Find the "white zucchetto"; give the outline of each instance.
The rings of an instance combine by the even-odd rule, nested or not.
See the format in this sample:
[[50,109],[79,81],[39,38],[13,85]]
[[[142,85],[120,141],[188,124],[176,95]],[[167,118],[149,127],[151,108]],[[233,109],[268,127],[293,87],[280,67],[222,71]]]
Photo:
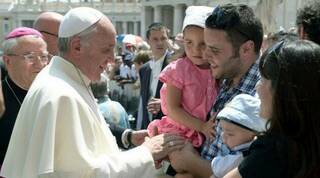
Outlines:
[[58,36],[61,37],[65,38],[73,36],[83,31],[99,21],[102,18],[103,14],[99,11],[95,9],[87,7],[78,7],[70,10],[65,14],[60,25],[59,30]]

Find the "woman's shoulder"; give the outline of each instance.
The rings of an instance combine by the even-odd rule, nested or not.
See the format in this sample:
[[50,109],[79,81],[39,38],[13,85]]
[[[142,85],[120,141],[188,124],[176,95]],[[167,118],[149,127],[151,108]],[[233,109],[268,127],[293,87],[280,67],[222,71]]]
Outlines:
[[252,144],[248,152],[244,153],[244,159],[239,166],[238,169],[240,173],[243,178],[260,177],[282,177],[288,173],[286,171],[288,167],[288,154],[287,143],[285,139],[280,136],[272,135],[264,135],[258,137]]

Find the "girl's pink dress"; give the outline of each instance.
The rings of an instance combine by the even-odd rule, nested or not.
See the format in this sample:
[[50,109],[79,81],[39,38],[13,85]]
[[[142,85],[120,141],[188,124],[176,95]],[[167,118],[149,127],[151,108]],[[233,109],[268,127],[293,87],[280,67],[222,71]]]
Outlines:
[[181,90],[181,104],[184,110],[193,116],[205,122],[207,115],[210,110],[217,95],[218,89],[218,83],[212,77],[209,69],[201,69],[195,65],[186,57],[184,57],[170,63],[160,74],[159,79],[164,83],[160,91],[161,104],[161,108],[165,116],[162,117],[161,120],[155,120],[150,123],[148,127],[149,134],[154,130],[154,126],[158,128],[158,133],[175,133],[183,136],[189,140],[195,147],[200,147],[205,139],[202,134],[175,121],[167,116],[166,93],[167,88],[167,84],[171,84]]

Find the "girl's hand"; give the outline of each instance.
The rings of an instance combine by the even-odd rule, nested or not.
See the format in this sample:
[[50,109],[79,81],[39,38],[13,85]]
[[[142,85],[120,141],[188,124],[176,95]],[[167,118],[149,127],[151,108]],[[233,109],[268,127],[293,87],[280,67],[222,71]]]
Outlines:
[[210,142],[211,141],[215,138],[216,131],[215,133],[215,120],[213,119],[208,120],[207,122],[203,123],[201,130],[201,134],[202,132]]

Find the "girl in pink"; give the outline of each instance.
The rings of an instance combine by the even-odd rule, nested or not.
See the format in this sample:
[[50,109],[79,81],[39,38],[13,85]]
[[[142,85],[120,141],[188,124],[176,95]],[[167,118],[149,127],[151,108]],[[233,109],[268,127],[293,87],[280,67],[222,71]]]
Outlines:
[[200,147],[204,140],[204,135],[210,139],[214,137],[214,123],[212,120],[206,121],[207,115],[213,104],[217,95],[218,87],[218,83],[212,78],[209,67],[208,61],[202,57],[205,49],[204,37],[204,25],[206,17],[212,12],[213,8],[201,6],[190,6],[186,11],[186,15],[183,26],[184,46],[186,55],[179,59],[170,63],[161,73],[159,77],[164,84],[160,91],[161,97],[161,108],[165,116],[160,119],[162,120],[155,120],[150,123],[148,127],[149,134],[153,137],[152,133],[156,127],[159,133],[176,133],[183,136],[192,143],[193,147]]

